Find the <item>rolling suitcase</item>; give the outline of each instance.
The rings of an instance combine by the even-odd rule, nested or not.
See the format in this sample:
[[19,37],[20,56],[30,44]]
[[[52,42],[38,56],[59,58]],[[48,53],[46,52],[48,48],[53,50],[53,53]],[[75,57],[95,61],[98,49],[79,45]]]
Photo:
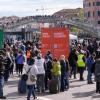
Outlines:
[[56,79],[52,79],[48,81],[48,85],[49,91],[51,94],[56,94],[58,91],[57,84],[58,84]]
[[27,88],[26,82],[23,80],[19,80],[18,85],[18,93],[21,94],[26,94]]

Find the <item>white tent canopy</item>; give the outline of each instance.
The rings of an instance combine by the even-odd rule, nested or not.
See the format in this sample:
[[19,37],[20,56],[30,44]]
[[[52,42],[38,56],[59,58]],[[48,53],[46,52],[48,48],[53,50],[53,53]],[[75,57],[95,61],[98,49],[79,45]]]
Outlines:
[[76,35],[70,34],[69,37],[70,40],[78,40],[78,37]]

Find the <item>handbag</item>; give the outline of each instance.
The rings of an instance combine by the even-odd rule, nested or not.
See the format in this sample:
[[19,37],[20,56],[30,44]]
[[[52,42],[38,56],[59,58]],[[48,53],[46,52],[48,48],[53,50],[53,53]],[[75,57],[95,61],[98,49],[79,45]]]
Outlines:
[[34,82],[37,80],[36,75],[32,74],[31,76],[30,74],[30,79],[33,83]]
[[31,69],[30,67],[26,74],[23,74],[21,77],[22,80],[27,81],[28,79],[28,73],[29,73]]

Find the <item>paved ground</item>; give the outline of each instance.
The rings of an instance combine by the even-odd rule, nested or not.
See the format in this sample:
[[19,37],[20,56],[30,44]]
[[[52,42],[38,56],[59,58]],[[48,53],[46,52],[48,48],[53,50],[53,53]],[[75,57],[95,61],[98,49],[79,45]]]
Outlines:
[[[57,94],[52,95],[48,93],[44,94],[45,95],[38,96],[37,100],[100,100],[100,95],[95,93],[95,84],[91,85],[87,85],[87,83],[88,82],[84,81],[81,82],[77,80],[79,79],[71,79],[70,82],[70,87],[69,91],[64,92]],[[7,100],[26,100],[26,95],[18,95],[17,88],[18,81],[17,77],[13,77],[15,78],[10,78],[9,82],[6,84],[4,90],[6,96],[7,94]]]

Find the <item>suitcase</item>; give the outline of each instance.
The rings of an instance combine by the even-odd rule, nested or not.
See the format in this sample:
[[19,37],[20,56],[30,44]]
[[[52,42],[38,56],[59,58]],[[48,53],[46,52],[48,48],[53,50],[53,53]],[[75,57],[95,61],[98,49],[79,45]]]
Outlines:
[[26,82],[23,80],[19,80],[18,85],[18,93],[21,94],[26,94],[27,88]]
[[58,83],[56,79],[52,79],[48,81],[48,85],[49,91],[51,94],[56,94],[58,91],[58,86],[57,85]]

